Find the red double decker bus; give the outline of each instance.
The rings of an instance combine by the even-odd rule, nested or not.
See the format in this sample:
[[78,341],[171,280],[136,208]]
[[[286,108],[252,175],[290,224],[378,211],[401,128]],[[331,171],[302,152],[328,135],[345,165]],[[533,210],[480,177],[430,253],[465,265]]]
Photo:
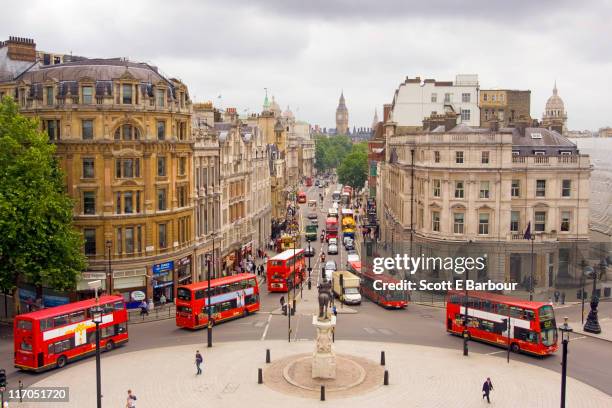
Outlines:
[[[348,271],[355,274],[361,278],[361,294],[373,302],[383,307],[391,309],[401,309],[406,307],[408,303],[408,295],[406,291],[398,289],[379,289],[382,283],[398,283],[400,281],[391,276],[382,274],[374,274],[370,272],[361,273],[362,265],[360,261],[348,262]],[[381,281],[378,283],[374,282]]]
[[[517,352],[523,351],[535,355],[548,355],[558,350],[557,339],[557,331],[553,307],[547,303],[522,300],[508,296],[478,291],[469,291],[466,298],[465,292],[457,291],[450,291],[447,295],[447,319],[446,324],[447,332],[461,336],[467,330],[469,338],[500,346],[510,347],[512,351]],[[467,329],[464,323],[466,302],[467,304]]]
[[[90,299],[19,315],[14,319],[14,364],[17,368],[39,372],[55,367],[62,368],[69,362],[95,353],[96,341],[96,327],[90,311],[97,304],[95,299]],[[116,346],[128,341],[127,313],[123,298],[119,296],[101,296],[98,302],[103,311],[102,320],[100,327],[100,347],[109,352]]]
[[[242,273],[235,275],[211,280],[210,291],[212,309],[211,310],[211,324],[245,316],[260,310],[259,290],[256,275],[247,273]],[[177,289],[176,308],[176,326],[191,329],[202,328],[208,324],[208,281],[203,281],[180,286]]]
[[326,220],[325,234],[326,232],[325,238],[328,242],[330,238],[338,238],[338,219],[334,217],[328,217]]
[[300,191],[297,196],[297,202],[300,203],[306,203],[307,201],[307,196],[305,192],[301,191]]
[[298,284],[304,280],[305,274],[305,258],[303,249],[288,249],[267,260],[267,283],[269,292],[286,292],[292,287],[292,283],[294,279],[294,270],[295,272],[295,283]]

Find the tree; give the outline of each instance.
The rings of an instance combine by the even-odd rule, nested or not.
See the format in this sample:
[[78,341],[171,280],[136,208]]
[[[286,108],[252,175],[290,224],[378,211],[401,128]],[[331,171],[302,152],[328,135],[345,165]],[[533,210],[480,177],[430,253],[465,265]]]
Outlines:
[[338,169],[338,178],[340,183],[354,187],[355,191],[364,186],[367,176],[367,150],[362,143],[354,145],[351,151],[343,160]]
[[346,136],[336,136],[328,137],[322,136],[315,138],[315,166],[318,171],[324,171],[338,167],[341,162],[352,149],[352,141]]
[[47,134],[39,131],[37,122],[19,114],[17,105],[7,96],[0,104],[0,289],[13,291],[16,311],[19,303],[18,285],[26,282],[40,287],[45,286],[60,290],[69,290],[75,287],[78,274],[86,268],[86,260],[82,252],[83,241],[81,235],[72,226],[73,201],[66,195],[63,174],[54,156],[56,146],[49,143]]

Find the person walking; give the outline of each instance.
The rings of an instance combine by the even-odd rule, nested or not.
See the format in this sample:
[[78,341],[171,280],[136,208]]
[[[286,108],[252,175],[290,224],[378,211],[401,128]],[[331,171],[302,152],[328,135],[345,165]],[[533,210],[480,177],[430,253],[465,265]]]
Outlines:
[[139,304],[140,312],[140,316],[143,316],[148,315],[148,309],[146,301],[143,299],[141,303]]
[[482,387],[483,396],[483,400],[486,397],[488,403],[490,404],[490,391],[494,390],[493,389],[493,386],[491,381],[489,377],[487,377]]
[[136,403],[134,402],[138,399],[137,398],[132,392],[132,390],[128,390],[127,392],[128,394],[126,402],[126,408],[136,408]]
[[202,373],[201,365],[203,362],[203,358],[199,351],[200,350],[196,350],[195,358],[195,362],[197,370],[196,376],[197,375],[201,375]]
[[163,293],[162,294],[160,297],[160,305],[163,306],[166,304],[167,299]]

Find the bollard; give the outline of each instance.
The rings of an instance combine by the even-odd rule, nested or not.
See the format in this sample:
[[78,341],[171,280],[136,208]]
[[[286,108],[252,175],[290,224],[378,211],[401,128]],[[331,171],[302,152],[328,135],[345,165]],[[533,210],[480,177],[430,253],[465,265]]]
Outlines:
[[19,402],[22,403],[23,385],[22,380],[19,380]]
[[266,349],[266,363],[270,363],[271,360],[270,355],[270,349]]
[[389,374],[388,370],[385,370],[384,373],[384,380],[383,384],[385,385],[389,385]]
[[325,386],[323,385],[321,385],[320,395],[320,399],[321,401],[325,401]]
[[380,365],[384,366],[386,365],[385,358],[385,351],[381,351]]
[[263,372],[262,368],[258,368],[258,384],[263,384]]

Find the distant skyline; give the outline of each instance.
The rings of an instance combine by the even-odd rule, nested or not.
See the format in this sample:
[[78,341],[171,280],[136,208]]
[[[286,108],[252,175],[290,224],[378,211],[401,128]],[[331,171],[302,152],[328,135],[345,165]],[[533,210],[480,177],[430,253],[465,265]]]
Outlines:
[[266,87],[284,111],[289,106],[298,119],[329,128],[335,127],[335,112],[342,89],[348,106],[350,128],[370,126],[376,107],[382,119],[382,105],[392,101],[394,91],[407,76],[451,81],[459,73],[478,74],[481,88],[531,89],[531,115],[539,120],[555,81],[568,113],[569,130],[597,129],[612,124],[608,100],[612,84],[612,33],[612,2],[604,0],[587,0],[577,3],[567,0],[468,1],[436,0],[413,2],[402,0],[325,0],[293,1],[284,0],[223,2],[176,0],[172,2],[133,0],[128,2],[107,1],[102,4],[67,0],[48,1],[33,0],[25,7],[15,5],[0,15],[1,41],[13,36],[33,38],[39,50],[101,58],[124,57],[157,65],[166,76],[179,78],[188,85],[192,99],[199,102],[209,100],[222,107],[236,107],[239,113],[261,112]]

